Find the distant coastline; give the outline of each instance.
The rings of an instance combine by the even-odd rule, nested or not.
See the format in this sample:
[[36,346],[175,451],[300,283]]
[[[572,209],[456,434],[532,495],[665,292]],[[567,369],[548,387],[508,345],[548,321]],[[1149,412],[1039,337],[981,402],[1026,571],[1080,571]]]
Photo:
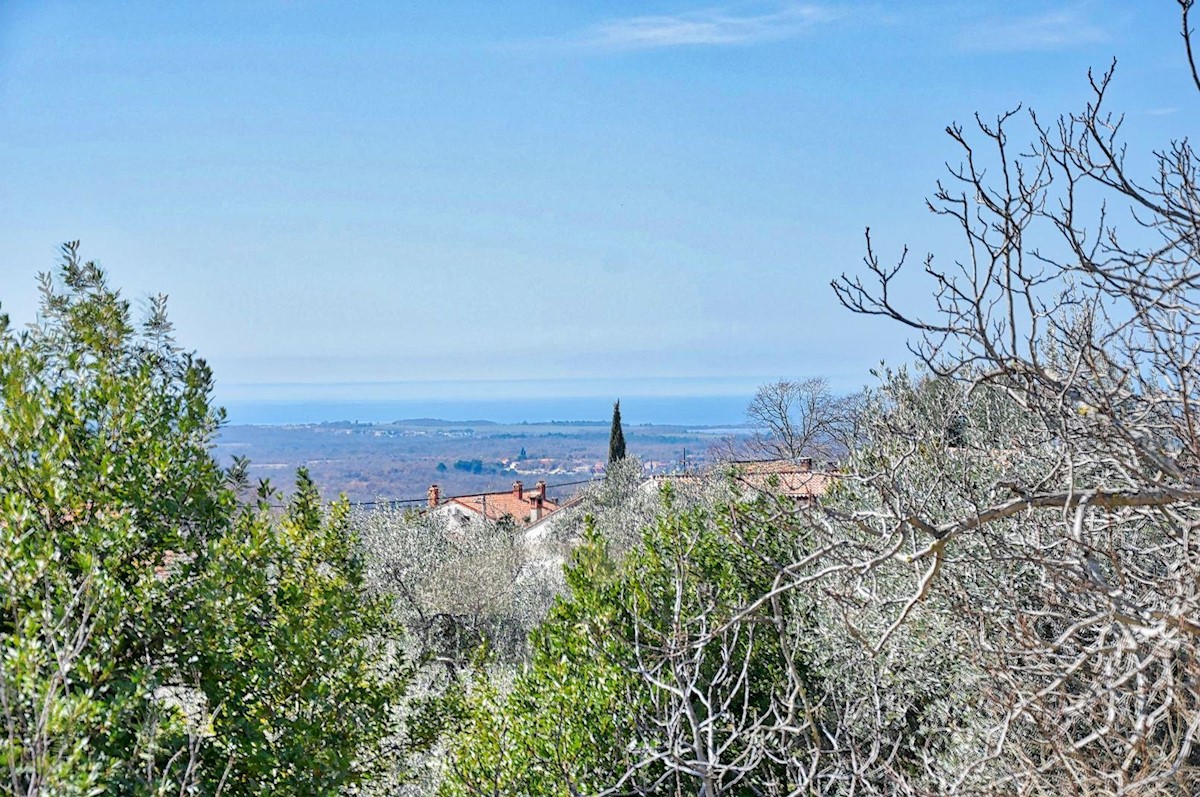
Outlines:
[[745,410],[751,396],[720,395],[716,396],[598,396],[584,397],[468,399],[371,399],[358,401],[342,399],[303,400],[245,399],[217,402],[227,410],[227,423],[235,425],[281,425],[332,422],[388,423],[404,419],[415,419],[419,422],[487,423],[604,422],[611,417],[613,400],[620,398],[626,424],[661,424],[707,426],[735,426],[745,422]]

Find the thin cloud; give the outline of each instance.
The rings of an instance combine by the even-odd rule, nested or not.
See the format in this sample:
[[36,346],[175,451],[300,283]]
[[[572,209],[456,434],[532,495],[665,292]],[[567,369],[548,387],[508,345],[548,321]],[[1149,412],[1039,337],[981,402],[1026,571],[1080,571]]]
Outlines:
[[960,38],[960,44],[964,49],[983,52],[1010,52],[1044,50],[1059,50],[1103,42],[1110,38],[1109,32],[1101,25],[1091,20],[1081,8],[1073,7],[1041,14],[1007,19],[993,19],[976,25],[964,32]]
[[580,48],[604,51],[643,50],[691,46],[726,46],[785,39],[800,35],[818,24],[832,20],[836,15],[826,7],[813,4],[788,4],[756,13],[736,12],[722,7],[671,15],[638,16],[612,20],[598,24],[572,39],[571,43]]

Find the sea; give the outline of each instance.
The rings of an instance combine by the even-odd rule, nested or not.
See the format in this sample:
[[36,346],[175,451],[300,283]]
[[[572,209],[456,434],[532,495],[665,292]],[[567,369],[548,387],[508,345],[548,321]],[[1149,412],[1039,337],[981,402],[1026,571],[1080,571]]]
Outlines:
[[[218,403],[225,407],[229,425],[290,425],[335,422],[384,423],[407,419],[428,418],[450,421],[488,421],[507,424],[555,421],[609,421],[612,415],[613,397],[566,397],[419,399],[326,399],[320,400],[282,399],[234,399]],[[716,427],[737,426],[745,422],[750,395],[684,396],[635,396],[621,396],[622,421],[626,425],[643,424]]]

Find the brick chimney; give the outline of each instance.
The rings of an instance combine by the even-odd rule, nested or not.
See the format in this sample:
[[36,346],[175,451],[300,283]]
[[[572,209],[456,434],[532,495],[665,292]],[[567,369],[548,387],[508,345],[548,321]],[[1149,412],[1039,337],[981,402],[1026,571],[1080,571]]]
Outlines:
[[813,459],[810,457],[799,459],[798,463],[800,472],[807,473],[812,471]]
[[547,499],[546,494],[547,487],[545,480],[539,480],[535,485],[535,489],[530,495],[530,500],[532,507],[529,516],[529,522],[532,523],[537,521],[546,515],[544,504]]
[[428,490],[428,506],[432,508],[437,506],[440,501],[440,489],[438,484],[432,484]]
[[512,493],[515,498],[519,499],[523,499],[523,483],[520,481],[515,481],[512,486]]

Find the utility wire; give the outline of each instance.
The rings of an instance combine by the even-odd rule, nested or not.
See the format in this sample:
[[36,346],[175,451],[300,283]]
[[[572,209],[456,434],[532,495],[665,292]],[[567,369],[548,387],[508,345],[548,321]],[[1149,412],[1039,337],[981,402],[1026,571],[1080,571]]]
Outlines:
[[[402,505],[427,502],[428,496],[420,498],[382,499],[363,501],[352,501],[348,503],[352,506]],[[589,483],[604,479],[602,476],[592,478],[546,485],[547,490]],[[443,496],[444,500],[452,500],[458,498],[465,498],[493,494],[499,494],[506,491],[493,491],[489,493],[475,492],[451,496]]]
[[[422,504],[428,502],[428,496],[417,498],[380,499],[360,501],[352,501],[346,502],[352,507],[395,506]],[[546,490],[562,488],[595,482],[604,479],[603,475],[591,478],[546,485]],[[447,501],[459,498],[467,498],[491,494],[499,494],[506,491],[493,491],[489,493],[474,492],[451,496],[443,496],[442,499]],[[271,508],[286,508],[288,504],[271,504]]]

